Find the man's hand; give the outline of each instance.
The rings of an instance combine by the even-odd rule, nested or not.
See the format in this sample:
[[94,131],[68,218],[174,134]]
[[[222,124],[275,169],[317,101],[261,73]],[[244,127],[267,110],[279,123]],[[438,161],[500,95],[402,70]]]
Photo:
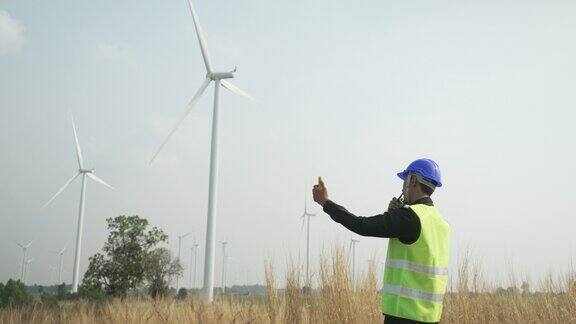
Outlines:
[[395,197],[390,201],[388,208],[388,211],[391,211],[400,208],[402,208],[404,204],[399,200]]
[[313,186],[313,197],[314,201],[323,206],[328,199],[328,193],[324,183],[321,177],[318,177],[318,184]]

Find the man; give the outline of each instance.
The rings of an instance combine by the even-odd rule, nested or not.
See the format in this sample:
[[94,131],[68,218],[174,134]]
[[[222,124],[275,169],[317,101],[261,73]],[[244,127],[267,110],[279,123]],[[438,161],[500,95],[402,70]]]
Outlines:
[[436,163],[429,159],[420,159],[413,162],[402,172],[397,174],[403,181],[402,195],[405,199],[394,198],[389,202],[388,211],[372,217],[357,217],[343,207],[328,199],[328,193],[322,178],[318,177],[318,184],[313,186],[313,198],[332,219],[358,235],[389,238],[382,293],[381,306],[385,324],[396,323],[438,323],[441,317],[443,296],[446,290],[448,266],[450,250],[450,227],[433,203],[430,197],[437,187],[442,186],[440,169]]

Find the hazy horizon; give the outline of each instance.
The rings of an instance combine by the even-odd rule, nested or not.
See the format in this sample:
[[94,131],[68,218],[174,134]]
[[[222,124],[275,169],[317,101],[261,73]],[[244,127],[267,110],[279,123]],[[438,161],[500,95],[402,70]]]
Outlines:
[[[576,252],[575,219],[563,202],[569,202],[575,176],[564,164],[576,157],[572,86],[576,80],[575,46],[572,41],[576,3],[565,1],[459,2],[295,1],[280,4],[259,0],[233,2],[196,0],[196,6],[216,70],[239,69],[233,83],[259,99],[257,104],[222,90],[221,103],[219,194],[216,240],[228,239],[230,284],[244,284],[246,269],[251,271],[250,283],[263,283],[264,259],[274,257],[279,274],[284,270],[286,257],[305,254],[305,231],[300,228],[305,196],[316,215],[311,222],[312,271],[316,271],[318,250],[339,240],[346,245],[353,234],[334,222],[312,201],[311,188],[319,174],[325,180],[331,199],[357,215],[370,216],[384,212],[389,200],[400,193],[402,184],[395,174],[416,158],[430,157],[440,164],[445,184],[432,197],[453,230],[450,272],[454,275],[459,252],[467,251],[482,264],[488,278],[506,282],[509,269],[535,283],[550,271],[561,273],[571,267]],[[69,112],[74,114],[86,165],[117,189],[113,190],[88,181],[81,267],[81,274],[87,269],[88,258],[100,249],[107,236],[105,218],[121,215],[141,215],[170,235],[168,247],[176,254],[177,236],[193,229],[200,246],[197,284],[202,283],[213,88],[209,89],[151,166],[147,163],[206,75],[186,1],[103,1],[87,3],[63,0],[48,3],[8,0],[0,4],[0,147],[4,155],[0,162],[0,282],[20,275],[21,250],[13,241],[26,242],[37,239],[27,255],[33,259],[27,283],[51,284],[50,266],[57,266],[58,256],[48,251],[68,246],[64,261],[66,283],[71,282],[80,186],[78,179],[46,209],[40,208],[77,169]],[[387,239],[361,237],[357,247],[357,266],[363,270],[372,254],[384,261]],[[188,268],[192,237],[183,240],[183,262]],[[220,285],[220,244],[216,245],[215,286]],[[188,270],[180,282],[188,285]]]

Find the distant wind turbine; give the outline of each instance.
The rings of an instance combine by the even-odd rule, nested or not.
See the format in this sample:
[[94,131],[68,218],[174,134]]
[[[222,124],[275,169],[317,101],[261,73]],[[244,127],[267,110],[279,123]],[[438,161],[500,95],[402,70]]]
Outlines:
[[67,246],[65,245],[63,249],[59,251],[50,251],[59,255],[59,259],[58,276],[58,284],[61,284],[62,282],[62,275],[63,257],[64,253],[66,250]]
[[75,293],[78,291],[79,279],[79,268],[81,253],[81,247],[83,226],[85,201],[86,181],[86,176],[97,182],[109,188],[115,189],[94,174],[94,169],[88,169],[84,167],[84,165],[82,153],[78,139],[76,128],[73,117],[71,115],[72,125],[74,135],[78,167],[78,173],[68,180],[52,197],[42,208],[46,207],[70,185],[78,176],[82,175],[82,183],[80,199],[79,213],[77,226],[76,245],[74,263],[73,277],[72,292]]
[[245,284],[248,288],[250,275],[250,270],[248,269],[244,270],[244,271],[246,275],[246,282]]
[[226,284],[226,262],[227,258],[226,247],[228,243],[227,241],[224,241],[220,242],[222,245],[222,277],[221,281],[222,285],[222,294],[225,294]]
[[302,221],[302,228],[304,225],[305,220],[306,222],[307,229],[306,250],[306,280],[305,285],[309,287],[310,287],[310,274],[309,270],[310,254],[310,217],[315,216],[317,215],[309,212],[308,213],[306,196],[305,194],[304,205],[304,211],[301,217]]
[[[191,232],[187,232],[186,234],[180,235],[178,237],[178,262],[182,263],[181,262],[181,245],[182,239],[191,234],[193,233]],[[179,281],[180,275],[178,275],[176,279],[176,286],[177,292],[180,287],[179,286]]]
[[27,280],[29,272],[29,266],[33,261],[34,260],[33,258],[26,261],[25,266],[24,277],[23,284],[26,285]]
[[235,69],[229,72],[215,72],[212,67],[208,49],[203,32],[198,17],[191,1],[187,0],[193,20],[207,74],[203,83],[189,102],[184,112],[169,133],[167,137],[156,152],[150,161],[152,163],[172,135],[190,112],[210,83],[214,80],[214,102],[212,124],[210,163],[209,187],[206,236],[203,295],[206,301],[211,302],[213,298],[213,286],[215,247],[215,219],[217,207],[217,188],[218,166],[218,132],[219,110],[218,111],[220,85],[225,88],[238,95],[254,100],[251,96],[227,80],[228,79],[234,78]]
[[349,250],[349,257],[351,254],[351,263],[352,277],[352,281],[353,285],[355,284],[354,279],[355,281],[355,266],[356,268],[355,259],[355,254],[356,244],[360,241],[357,239],[351,238]]
[[191,255],[190,276],[190,288],[192,289],[196,288],[196,281],[197,261],[197,256],[199,243],[194,242],[193,246],[191,249]]
[[50,280],[52,283],[53,279],[57,285],[58,283],[56,277],[57,275],[58,267],[50,265],[49,264],[50,274]]
[[26,263],[26,259],[27,251],[30,247],[34,241],[35,240],[33,240],[28,243],[29,244],[23,245],[21,244],[15,241],[14,241],[18,246],[22,248],[23,252],[23,254],[21,266],[21,272],[20,281],[23,282],[24,282],[25,271]]

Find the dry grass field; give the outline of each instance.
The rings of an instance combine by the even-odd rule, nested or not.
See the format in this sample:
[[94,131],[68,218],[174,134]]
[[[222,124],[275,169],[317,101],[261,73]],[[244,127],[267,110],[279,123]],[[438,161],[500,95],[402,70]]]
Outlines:
[[[289,263],[283,287],[278,287],[273,264],[265,264],[268,292],[266,296],[217,296],[211,305],[205,304],[197,294],[185,300],[170,298],[156,301],[148,298],[134,298],[95,303],[85,301],[63,302],[57,306],[47,307],[39,303],[25,308],[0,310],[0,323],[382,323],[383,318],[379,310],[379,296],[374,264],[369,271],[358,276],[356,282],[352,283],[343,248],[335,248],[329,256],[321,257],[317,277],[318,288],[308,294],[303,294],[300,269],[295,263]],[[518,289],[498,290],[484,281],[478,267],[471,266],[468,259],[464,258],[457,274],[452,274],[451,291],[445,298],[442,323],[576,323],[576,292],[573,274],[555,277],[551,276],[541,281],[535,292],[522,292]]]

